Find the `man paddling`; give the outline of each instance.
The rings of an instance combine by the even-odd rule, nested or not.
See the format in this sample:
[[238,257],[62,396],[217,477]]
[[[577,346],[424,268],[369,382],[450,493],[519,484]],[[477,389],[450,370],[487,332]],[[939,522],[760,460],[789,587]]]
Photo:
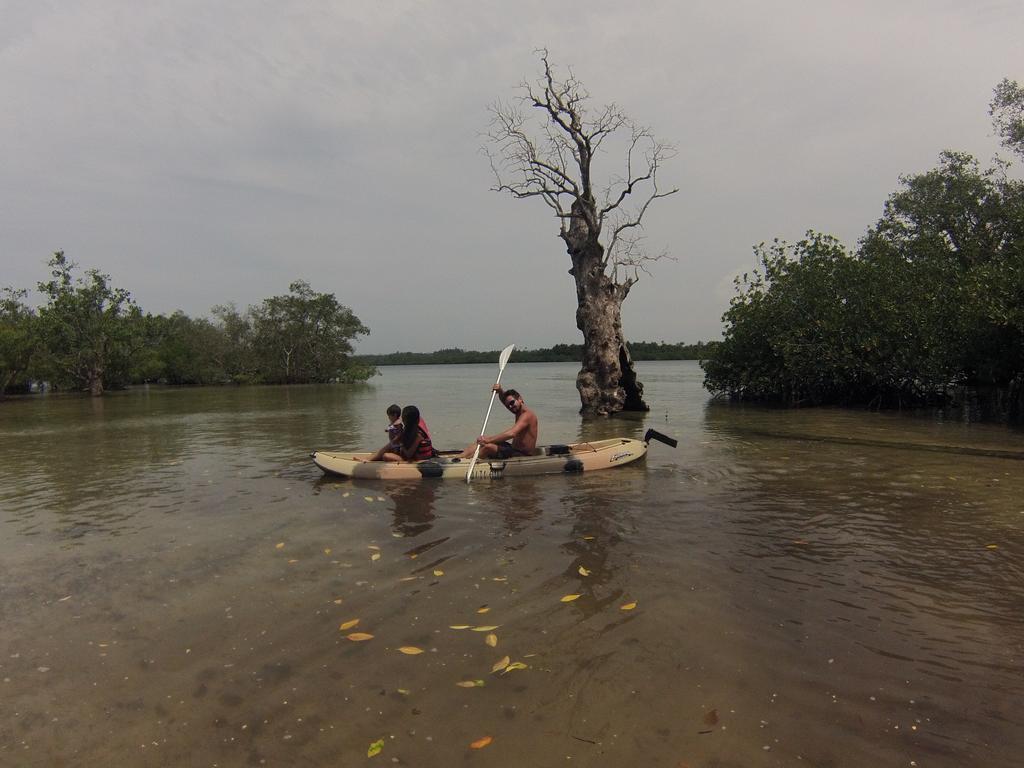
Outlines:
[[514,416],[515,422],[512,427],[500,433],[488,436],[482,435],[472,444],[466,448],[459,458],[471,458],[479,446],[479,459],[499,458],[506,459],[516,456],[531,455],[536,447],[538,436],[538,420],[536,414],[526,406],[521,395],[514,389],[503,390],[498,383],[492,387],[505,406]]

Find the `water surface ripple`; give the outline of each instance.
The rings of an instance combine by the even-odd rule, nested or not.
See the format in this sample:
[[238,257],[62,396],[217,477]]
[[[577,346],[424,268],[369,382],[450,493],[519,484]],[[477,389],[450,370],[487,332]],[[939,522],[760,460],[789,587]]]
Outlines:
[[[503,376],[540,415],[543,442],[642,435],[649,426],[681,439],[676,450],[654,443],[646,462],[603,473],[489,482],[372,483],[323,478],[307,458],[313,448],[375,448],[383,442],[387,404],[418,404],[442,446],[468,445],[479,428],[494,373],[491,366],[397,367],[360,386],[134,390],[102,398],[46,397],[0,403],[0,765],[361,765],[372,742],[385,740],[379,762],[430,767],[462,763],[543,766],[1016,766],[1024,749],[1024,558],[1024,454],[1019,431],[921,416],[821,409],[782,411],[711,403],[693,363],[641,363],[651,413],[600,421],[578,417],[574,365],[514,363]],[[494,741],[478,752],[469,745],[486,735]],[[509,418],[494,412],[495,431]]]

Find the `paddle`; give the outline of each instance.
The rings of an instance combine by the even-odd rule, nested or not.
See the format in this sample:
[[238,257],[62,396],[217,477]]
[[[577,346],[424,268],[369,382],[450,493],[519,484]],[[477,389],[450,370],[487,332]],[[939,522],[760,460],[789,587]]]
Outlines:
[[[500,383],[501,375],[507,364],[515,345],[510,343],[501,353],[499,360],[499,369],[495,387]],[[481,430],[480,436],[482,437],[486,431],[486,427],[497,392],[492,390],[490,401]],[[466,479],[467,483],[471,483],[472,472],[478,459],[480,447],[478,443],[467,472]]]

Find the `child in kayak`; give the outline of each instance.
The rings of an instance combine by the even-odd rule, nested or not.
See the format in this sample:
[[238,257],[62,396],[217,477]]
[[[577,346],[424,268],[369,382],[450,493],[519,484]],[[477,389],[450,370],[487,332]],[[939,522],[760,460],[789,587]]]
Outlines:
[[[401,427],[395,438],[365,461],[389,461],[394,462],[407,461],[414,462],[435,457],[437,453],[433,446],[429,431],[416,406],[407,406],[401,410]],[[390,407],[387,415],[392,416]],[[389,426],[389,436],[392,434]]]
[[388,443],[383,450],[391,451],[393,452],[398,450],[399,442],[403,426],[401,418],[402,408],[395,403],[387,407],[386,413],[389,421],[389,425],[386,430],[388,437]]

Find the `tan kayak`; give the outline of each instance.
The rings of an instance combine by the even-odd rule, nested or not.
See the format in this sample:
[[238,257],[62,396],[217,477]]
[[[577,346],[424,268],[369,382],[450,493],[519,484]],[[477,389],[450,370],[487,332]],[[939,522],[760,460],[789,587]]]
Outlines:
[[[627,438],[614,438],[567,445],[552,445],[540,447],[532,455],[502,459],[478,460],[473,468],[472,479],[585,472],[621,466],[645,457],[650,439],[658,439],[672,445],[676,442],[649,429],[644,441]],[[372,453],[317,451],[312,454],[313,462],[326,474],[358,478],[373,478],[385,480],[418,480],[424,478],[458,479],[465,480],[471,459],[457,459],[458,451],[443,452],[438,457],[418,462],[371,462],[365,461]]]

